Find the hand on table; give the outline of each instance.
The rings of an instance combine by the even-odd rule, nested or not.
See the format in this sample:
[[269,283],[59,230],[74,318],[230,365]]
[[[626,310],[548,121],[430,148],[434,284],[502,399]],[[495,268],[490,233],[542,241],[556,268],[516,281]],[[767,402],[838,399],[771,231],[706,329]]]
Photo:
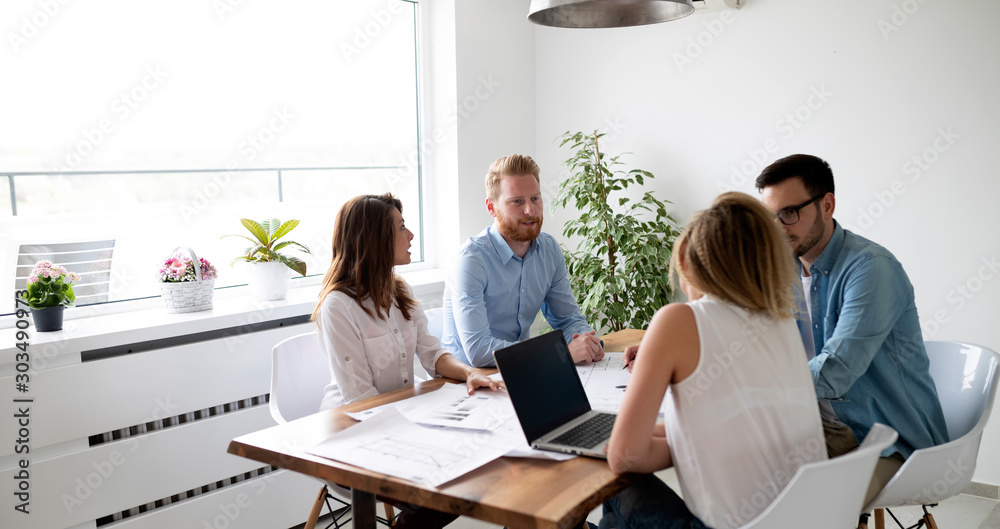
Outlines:
[[568,345],[574,363],[589,363],[599,361],[603,358],[604,352],[600,341],[596,336],[596,331],[592,331],[581,334],[575,332],[572,340]]

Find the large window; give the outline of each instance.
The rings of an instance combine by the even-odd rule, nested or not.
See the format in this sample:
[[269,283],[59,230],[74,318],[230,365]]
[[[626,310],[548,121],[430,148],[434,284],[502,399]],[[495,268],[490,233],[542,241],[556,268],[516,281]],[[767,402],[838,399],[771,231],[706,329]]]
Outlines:
[[422,260],[420,164],[418,146],[416,3],[398,0],[257,2],[227,0],[154,3],[119,0],[76,2],[23,0],[0,4],[0,20],[7,21],[5,41],[0,53],[5,78],[0,90],[0,220],[3,224],[3,299],[12,299],[14,258],[20,245],[115,239],[110,301],[159,295],[154,273],[160,261],[177,246],[189,246],[219,268],[218,288],[246,283],[245,268],[228,264],[246,245],[221,235],[241,233],[240,217],[301,219],[301,226],[289,236],[315,251],[307,260],[310,274],[322,274],[328,262],[333,219],[342,202],[358,194],[392,192],[402,199],[407,223],[415,233],[413,260]]

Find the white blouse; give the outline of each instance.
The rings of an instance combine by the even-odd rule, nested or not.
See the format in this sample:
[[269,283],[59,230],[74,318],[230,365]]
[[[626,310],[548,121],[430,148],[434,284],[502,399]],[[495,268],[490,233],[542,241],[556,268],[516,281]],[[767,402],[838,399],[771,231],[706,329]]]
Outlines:
[[[418,357],[425,370],[433,377],[438,359],[447,352],[441,346],[438,339],[428,333],[426,316],[419,304],[411,313],[411,320],[406,320],[398,307],[393,306],[386,320],[374,318],[366,314],[355,300],[343,293],[335,291],[326,296],[317,319],[321,343],[330,361],[332,383],[326,387],[321,409],[328,409],[390,391],[414,382],[414,353]],[[366,300],[365,305],[375,314],[371,300]],[[407,283],[408,292],[412,298],[412,290]]]
[[751,313],[734,305],[706,296],[686,304],[694,311],[700,343],[699,363],[691,375],[668,389],[664,420],[668,442],[685,502],[691,511],[708,526],[717,529],[732,529],[746,524],[770,504],[801,465],[827,459],[825,440],[816,403],[816,394],[795,319],[779,320]]

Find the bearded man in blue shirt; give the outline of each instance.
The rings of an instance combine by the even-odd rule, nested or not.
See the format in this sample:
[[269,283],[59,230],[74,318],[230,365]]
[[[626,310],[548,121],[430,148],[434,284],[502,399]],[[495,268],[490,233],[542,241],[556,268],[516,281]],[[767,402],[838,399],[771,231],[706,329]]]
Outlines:
[[816,389],[830,457],[852,450],[876,422],[887,424],[899,432],[898,442],[883,453],[867,493],[866,503],[879,492],[913,451],[949,441],[942,410],[929,369],[929,361],[921,334],[912,285],[898,260],[886,248],[844,229],[833,218],[835,206],[834,181],[830,166],[819,157],[797,154],[778,160],[763,170],[755,182],[764,203],[775,215],[776,220],[786,233],[798,262],[803,284],[800,300],[800,327]]
[[486,177],[487,209],[495,222],[479,234],[469,239],[456,256],[446,286],[444,301],[444,327],[442,345],[457,358],[477,368],[493,364],[492,352],[528,338],[531,325],[540,309],[552,328],[562,330],[575,363],[598,361],[603,357],[602,344],[581,314],[571,289],[564,256],[553,236],[541,232],[543,209],[538,166],[530,157],[515,154],[498,159],[492,164]]

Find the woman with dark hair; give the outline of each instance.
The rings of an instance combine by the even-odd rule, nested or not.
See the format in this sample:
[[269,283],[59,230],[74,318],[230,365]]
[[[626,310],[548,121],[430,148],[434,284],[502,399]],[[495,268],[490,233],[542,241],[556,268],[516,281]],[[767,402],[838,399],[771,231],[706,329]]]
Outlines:
[[439,340],[428,332],[426,317],[405,281],[394,273],[393,266],[410,264],[409,248],[413,235],[406,227],[401,213],[402,203],[391,194],[358,196],[345,203],[339,211],[334,228],[331,264],[325,276],[317,305],[312,316],[319,328],[321,341],[331,363],[332,381],[326,388],[322,409],[328,409],[386,392],[413,383],[414,354],[429,374],[465,381],[470,394],[478,387],[500,388],[500,384],[486,376],[483,371],[460,362],[440,346]]
[[[408,284],[393,271],[394,266],[410,264],[409,247],[414,235],[405,227],[401,202],[391,194],[358,196],[343,204],[337,216],[333,235],[331,264],[325,276],[317,305],[311,318],[319,327],[321,342],[330,361],[332,380],[326,389],[321,409],[328,409],[396,389],[414,382],[414,355],[429,374],[465,381],[470,395],[477,387],[500,388],[501,384],[487,377],[484,372],[459,361],[441,347],[438,339],[428,332],[427,319]],[[402,511],[392,527],[397,528],[443,527],[458,516],[393,502]]]

